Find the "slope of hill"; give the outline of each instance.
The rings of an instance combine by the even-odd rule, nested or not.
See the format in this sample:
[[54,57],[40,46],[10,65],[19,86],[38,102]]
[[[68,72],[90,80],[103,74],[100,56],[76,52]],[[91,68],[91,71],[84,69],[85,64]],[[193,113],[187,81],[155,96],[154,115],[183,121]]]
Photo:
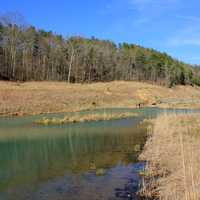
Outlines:
[[4,18],[4,20],[0,20],[0,80],[39,81],[47,80],[56,81],[66,81],[76,83],[87,83],[103,81],[125,80],[128,81],[132,80],[139,81],[150,81],[162,85],[172,86],[178,84],[200,84],[199,76],[197,75],[199,70],[190,65],[186,64],[175,59],[165,53],[161,53],[155,50],[141,47],[137,45],[124,43],[117,45],[110,41],[93,38],[89,39],[81,37],[71,37],[65,40],[61,35],[57,35],[50,31],[38,30],[34,27],[30,26],[25,28],[14,23]]
[[25,83],[9,82],[2,82],[0,84],[0,115],[31,115],[43,113],[48,113],[78,111],[88,109],[120,107],[125,108],[136,108],[140,102],[144,106],[172,107],[195,108],[200,108],[200,87],[184,86],[178,86],[171,88],[139,82],[130,82],[118,81],[107,83],[79,84],[69,84],[61,82],[29,82]]

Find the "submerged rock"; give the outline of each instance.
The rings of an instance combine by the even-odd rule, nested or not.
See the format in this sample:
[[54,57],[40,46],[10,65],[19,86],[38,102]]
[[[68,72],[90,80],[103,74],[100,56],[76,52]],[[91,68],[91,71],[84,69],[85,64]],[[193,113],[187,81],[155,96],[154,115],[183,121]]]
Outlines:
[[97,169],[96,172],[96,176],[101,176],[105,175],[105,170],[103,169]]

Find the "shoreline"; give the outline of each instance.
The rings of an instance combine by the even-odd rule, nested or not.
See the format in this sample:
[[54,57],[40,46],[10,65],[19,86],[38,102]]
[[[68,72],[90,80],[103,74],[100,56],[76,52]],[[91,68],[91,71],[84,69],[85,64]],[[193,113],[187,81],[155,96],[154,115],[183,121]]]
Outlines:
[[78,112],[86,110],[91,110],[107,108],[135,108],[142,107],[176,108],[193,109],[200,108],[200,87],[184,86],[177,86],[173,88],[168,88],[161,86],[146,83],[131,81],[133,82],[118,81],[103,83],[81,84],[67,84],[63,82],[24,82],[26,83],[8,82],[0,81],[0,117],[25,116],[31,116],[45,114],[71,112]]
[[154,120],[150,126],[146,143],[138,159],[147,163],[145,169],[140,175],[143,179],[140,194],[144,199],[196,199],[200,199],[200,193],[198,189],[200,173],[199,170],[199,153],[200,137],[199,133],[200,129],[200,114],[192,114],[180,115],[170,114],[168,115],[163,115]]
[[137,110],[148,108],[152,108],[169,109],[178,109],[195,110],[200,109],[200,105],[196,107],[188,106],[187,107],[181,106],[168,106],[164,105],[160,104],[162,105],[157,105],[155,106],[149,105],[139,108],[137,106],[133,107],[105,107],[107,108],[102,107],[90,108],[86,108],[74,110],[66,110],[54,112],[55,111],[49,112],[41,112],[35,113],[37,112],[29,113],[18,112],[10,113],[0,113],[0,118],[4,118],[23,117],[28,117],[35,116],[46,115],[51,114],[49,115],[55,114],[59,114],[70,113],[75,114],[80,112],[91,111],[91,112],[94,111],[106,109],[139,109]]

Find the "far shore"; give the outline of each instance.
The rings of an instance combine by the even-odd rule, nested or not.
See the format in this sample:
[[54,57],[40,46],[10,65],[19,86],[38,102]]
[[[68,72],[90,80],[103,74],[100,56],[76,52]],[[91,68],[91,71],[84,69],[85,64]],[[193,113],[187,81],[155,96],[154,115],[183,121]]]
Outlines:
[[103,83],[81,84],[68,84],[64,82],[24,82],[26,83],[0,81],[0,116],[22,116],[37,115],[51,113],[76,112],[86,110],[92,110],[104,108],[135,108],[150,107],[173,108],[200,108],[200,88],[196,86],[177,86],[173,88],[169,88],[152,84],[132,81],[133,82],[118,81]]

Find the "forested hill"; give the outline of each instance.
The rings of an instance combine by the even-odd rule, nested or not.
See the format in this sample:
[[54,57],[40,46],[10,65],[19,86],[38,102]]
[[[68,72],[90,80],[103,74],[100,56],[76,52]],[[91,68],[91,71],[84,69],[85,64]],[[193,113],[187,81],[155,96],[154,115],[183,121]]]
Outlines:
[[33,27],[21,28],[13,23],[0,23],[0,79],[5,80],[17,80],[21,81],[42,80],[64,81],[76,83],[87,83],[101,81],[124,80],[132,80],[147,81],[170,86],[177,84],[196,84],[200,83],[197,75],[199,70],[189,65],[174,59],[165,53],[161,53],[152,49],[143,48],[137,45],[124,43],[117,45],[111,41],[99,40],[95,38],[88,39],[81,37],[71,37],[66,39],[61,36],[42,30],[37,30]]

